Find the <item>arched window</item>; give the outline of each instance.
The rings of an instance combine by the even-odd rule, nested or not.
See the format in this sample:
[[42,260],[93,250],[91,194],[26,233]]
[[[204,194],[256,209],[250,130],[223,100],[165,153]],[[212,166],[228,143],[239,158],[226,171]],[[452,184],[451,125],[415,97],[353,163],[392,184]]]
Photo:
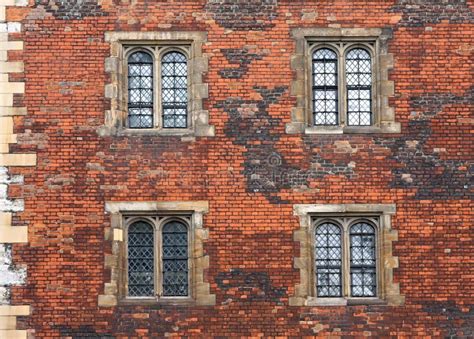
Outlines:
[[345,62],[347,91],[347,113],[348,125],[357,126],[367,126],[372,124],[372,112],[371,103],[372,83],[371,56],[367,50],[360,48],[356,48],[350,50],[347,54]]
[[315,249],[316,275],[317,297],[338,297],[342,296],[342,280],[341,276],[342,266],[342,248],[341,229],[335,224],[326,222],[318,226],[315,233],[316,240]]
[[139,221],[130,225],[128,231],[128,296],[154,296],[154,236],[153,227],[145,221]]
[[128,128],[154,128],[153,114],[153,58],[149,53],[142,51],[138,51],[131,54],[128,59]]
[[313,68],[313,113],[314,125],[334,125],[338,124],[338,94],[337,71],[337,54],[329,48],[322,48],[315,51],[312,58]]
[[166,128],[188,128],[187,109],[188,96],[187,71],[187,59],[184,54],[176,51],[172,51],[163,55],[161,62],[162,111],[163,127]]
[[350,274],[351,296],[356,297],[372,297],[376,296],[376,260],[375,231],[372,225],[365,222],[359,222],[351,226],[350,231]]
[[163,287],[163,296],[188,296],[189,289],[188,288],[188,230],[186,225],[179,221],[170,221],[163,226],[162,233],[162,254],[163,276],[162,289]]

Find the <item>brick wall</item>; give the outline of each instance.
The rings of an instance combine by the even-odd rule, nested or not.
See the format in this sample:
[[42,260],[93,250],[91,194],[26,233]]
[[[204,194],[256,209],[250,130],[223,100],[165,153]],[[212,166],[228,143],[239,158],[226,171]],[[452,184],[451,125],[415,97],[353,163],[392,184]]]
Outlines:
[[[17,318],[17,329],[31,331],[37,338],[60,336],[114,337],[119,336],[262,336],[363,335],[474,336],[473,240],[472,236],[473,94],[472,63],[474,24],[472,1],[411,0],[383,1],[246,1],[242,0],[158,1],[90,0],[80,1],[30,0],[28,7],[7,7],[6,20],[22,24],[22,31],[9,34],[9,40],[24,40],[24,51],[9,51],[9,61],[22,60],[25,72],[9,73],[10,82],[26,81],[25,94],[13,94],[13,106],[27,106],[27,114],[14,117],[18,144],[10,144],[11,153],[37,153],[37,167],[10,167],[10,176],[23,176],[24,184],[14,183],[8,187],[8,201],[24,200],[24,211],[14,210],[12,224],[28,226],[28,244],[13,244],[12,259],[17,266],[27,265],[26,284],[9,288],[11,305],[31,305],[31,316]],[[394,55],[394,67],[389,76],[395,85],[395,95],[389,100],[402,127],[402,134],[310,135],[284,133],[296,100],[289,88],[295,75],[289,63],[296,46],[289,30],[300,27],[373,27],[393,29],[388,51]],[[97,301],[111,272],[104,268],[104,254],[111,253],[111,242],[104,240],[104,230],[111,222],[104,210],[105,201],[209,201],[209,211],[203,221],[210,234],[203,247],[211,262],[205,275],[217,300],[214,307],[136,306],[99,307]],[[209,95],[203,104],[209,112],[209,124],[215,125],[215,136],[186,139],[176,136],[143,135],[102,136],[98,134],[110,105],[103,88],[109,81],[103,62],[110,54],[110,46],[103,38],[107,31],[206,31],[208,36],[202,52],[210,59],[205,81],[209,86]],[[361,203],[394,203],[398,207],[391,224],[399,236],[392,249],[399,260],[399,268],[394,270],[394,278],[406,300],[403,306],[290,307],[288,301],[300,279],[292,259],[299,256],[299,243],[293,241],[293,233],[300,225],[293,213],[293,204],[326,204]]]

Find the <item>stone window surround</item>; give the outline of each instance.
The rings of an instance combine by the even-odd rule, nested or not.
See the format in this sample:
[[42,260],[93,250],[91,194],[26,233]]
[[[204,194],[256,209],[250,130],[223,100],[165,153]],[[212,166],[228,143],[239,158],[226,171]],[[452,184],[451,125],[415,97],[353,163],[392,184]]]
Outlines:
[[[291,58],[291,68],[296,75],[291,87],[291,95],[296,96],[296,104],[291,113],[291,122],[286,125],[286,133],[291,134],[305,133],[310,134],[372,133],[401,133],[401,124],[395,121],[395,113],[393,108],[389,106],[389,97],[394,96],[394,82],[388,80],[388,74],[393,65],[393,54],[388,53],[388,40],[391,36],[391,30],[376,28],[296,28],[291,33],[296,43],[295,53]],[[332,47],[341,42],[360,46],[368,49],[372,56],[372,69],[374,81],[372,88],[372,109],[374,122],[372,126],[347,126],[343,124],[336,126],[312,126],[312,113],[311,52],[317,47],[328,46]],[[344,73],[338,72],[338,84],[344,83]],[[339,115],[344,115],[340,104]],[[341,57],[338,62],[341,63]]]
[[[295,293],[289,300],[290,306],[333,306],[378,304],[391,306],[402,305],[404,301],[404,296],[400,295],[399,284],[393,281],[393,269],[398,267],[398,258],[392,255],[392,242],[398,241],[398,232],[391,228],[391,216],[395,214],[396,210],[395,204],[298,204],[294,206],[294,215],[298,216],[300,221],[300,228],[294,231],[294,241],[299,242],[300,248],[300,257],[294,258],[294,267],[300,271],[300,282],[295,287]],[[314,250],[314,227],[316,218],[336,219],[341,217],[378,218],[376,233],[377,241],[377,297],[373,298],[358,297],[354,298],[349,297],[335,298],[318,298],[315,293],[314,278],[315,271],[313,254]],[[347,281],[349,274],[348,265],[343,268],[342,277]]]
[[[98,296],[98,305],[104,307],[113,307],[119,305],[144,305],[165,304],[191,306],[198,306],[215,305],[215,295],[210,293],[210,284],[204,280],[204,272],[209,266],[209,256],[204,254],[204,242],[208,237],[208,230],[203,227],[203,215],[208,213],[208,201],[172,201],[170,202],[106,202],[105,207],[106,212],[110,214],[111,222],[111,227],[106,229],[105,239],[112,242],[112,254],[105,254],[105,267],[110,270],[111,280],[104,285],[104,294]],[[190,292],[190,297],[160,297],[154,298],[126,297],[126,276],[126,232],[128,223],[124,221],[126,216],[140,217],[173,217],[184,218],[189,228],[190,268],[189,266]]]
[[[110,43],[110,56],[105,61],[105,71],[110,75],[110,82],[105,87],[105,97],[110,99],[110,110],[105,112],[105,124],[99,128],[98,132],[100,136],[119,135],[168,135],[191,136],[204,136],[211,137],[215,135],[214,126],[209,125],[209,112],[203,108],[203,100],[208,98],[208,84],[203,82],[204,75],[208,70],[208,58],[202,52],[202,46],[207,40],[207,33],[203,32],[183,31],[170,31],[168,32],[105,32],[105,41]],[[172,47],[186,53],[188,57],[188,88],[189,107],[188,114],[188,128],[166,129],[162,128],[142,129],[130,129],[126,127],[128,113],[127,102],[128,94],[127,85],[128,81],[126,53],[125,48],[132,46],[144,48],[154,46]],[[157,101],[155,101],[155,117],[158,113]]]

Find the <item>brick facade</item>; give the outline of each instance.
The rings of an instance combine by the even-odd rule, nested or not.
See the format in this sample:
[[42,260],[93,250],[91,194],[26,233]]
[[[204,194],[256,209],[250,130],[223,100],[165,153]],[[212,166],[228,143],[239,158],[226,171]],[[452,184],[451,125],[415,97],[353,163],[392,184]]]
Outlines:
[[[0,333],[9,336],[61,337],[264,336],[474,336],[474,298],[472,177],[473,155],[473,100],[474,5],[471,0],[311,1],[267,0],[132,1],[118,0],[82,1],[24,0],[0,0],[0,73],[1,78],[0,131],[0,183],[7,193],[1,198],[0,273]],[[400,133],[332,134],[286,133],[298,100],[291,87],[298,75],[290,63],[297,47],[291,32],[296,28],[380,28],[392,33],[386,44],[394,62],[388,76],[394,87],[388,103],[401,127]],[[99,305],[99,296],[107,295],[106,283],[113,281],[107,257],[113,254],[113,240],[105,231],[113,226],[105,202],[142,202],[207,201],[209,211],[202,217],[207,238],[203,239],[203,253],[208,257],[202,279],[215,299],[214,305]],[[104,88],[113,81],[105,63],[112,54],[106,32],[187,31],[208,33],[201,50],[207,64],[203,79],[208,91],[201,101],[213,133],[190,136],[101,132],[112,103]],[[293,235],[301,227],[293,206],[305,204],[394,204],[397,210],[391,217],[391,228],[398,236],[391,249],[398,262],[393,269],[393,279],[404,299],[397,305],[291,306],[290,299],[296,295],[295,287],[302,283],[294,258],[301,257],[300,244]],[[9,229],[18,227],[15,237]]]

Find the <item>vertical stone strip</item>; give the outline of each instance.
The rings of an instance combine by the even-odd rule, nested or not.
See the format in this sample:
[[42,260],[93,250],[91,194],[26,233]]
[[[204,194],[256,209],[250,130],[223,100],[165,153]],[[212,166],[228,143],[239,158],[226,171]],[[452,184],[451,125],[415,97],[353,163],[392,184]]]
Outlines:
[[10,305],[10,290],[11,286],[24,284],[26,277],[26,268],[16,266],[12,261],[12,248],[15,244],[28,242],[28,231],[26,226],[12,226],[12,213],[23,211],[24,205],[22,199],[8,199],[8,189],[10,184],[23,184],[23,176],[11,176],[8,167],[31,166],[36,166],[36,154],[11,154],[9,145],[17,142],[17,136],[14,132],[14,116],[26,114],[26,107],[14,107],[14,95],[23,95],[25,90],[25,83],[16,81],[9,82],[9,73],[23,72],[24,66],[22,61],[9,61],[9,51],[23,50],[23,41],[9,41],[10,33],[21,33],[21,22],[9,22],[6,11],[7,6],[28,6],[28,0],[0,0],[0,338],[26,338],[28,332],[24,330],[17,330],[16,316],[26,316],[30,314],[30,305]]

